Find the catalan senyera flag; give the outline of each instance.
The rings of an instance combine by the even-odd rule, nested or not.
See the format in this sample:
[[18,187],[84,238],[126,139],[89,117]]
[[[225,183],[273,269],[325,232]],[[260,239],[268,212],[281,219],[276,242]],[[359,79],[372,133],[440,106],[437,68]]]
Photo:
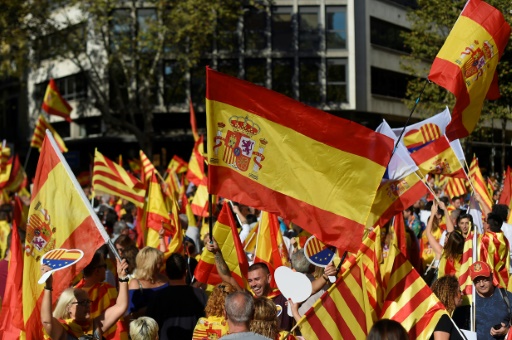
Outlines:
[[45,137],[45,132],[47,129],[51,131],[58,145],[61,152],[67,152],[68,150],[63,140],[60,136],[44,117],[43,115],[39,115],[38,119],[35,125],[34,133],[31,140],[30,146],[37,148],[41,151],[42,143]]
[[458,197],[463,195],[467,193],[466,184],[466,180],[462,178],[457,178],[449,177],[445,189],[444,189],[446,194],[449,198]]
[[146,191],[143,184],[136,178],[130,174],[120,166],[100,153],[100,152],[96,150],[95,155],[92,181],[94,190],[121,197],[133,203],[138,207],[142,208],[144,204]]
[[[394,147],[391,139],[357,124],[310,107],[262,87],[220,73],[207,68],[207,75],[208,183],[209,192],[283,217],[295,223],[313,234],[323,242],[343,249],[357,251],[364,232],[364,226],[377,190]],[[348,232],[352,237],[338,237]]]
[[418,273],[412,266],[402,253],[393,245],[390,246],[389,257],[395,261],[388,261],[388,266],[382,274],[385,293],[380,319],[392,319],[398,322],[408,331],[410,339],[429,339],[442,315],[447,313],[445,308]]
[[40,309],[43,292],[43,285],[36,284],[40,274],[40,257],[50,250],[58,248],[71,249],[81,249],[84,253],[84,257],[76,264],[63,270],[56,271],[54,274],[52,299],[54,304],[62,292],[91,260],[96,250],[109,239],[102,224],[97,217],[61,153],[50,132],[46,131],[48,136],[44,139],[35,175],[26,233],[23,280],[23,313],[26,335],[26,339],[43,339],[40,315]]
[[499,200],[498,204],[504,204],[508,206],[509,206],[511,202],[512,192],[512,180],[511,175],[510,166],[507,166],[507,170],[504,174],[503,187]]
[[[213,237],[218,244],[224,259],[233,277],[241,287],[246,287],[245,277],[247,277],[248,267],[247,257],[244,252],[242,244],[239,237],[235,220],[227,201],[223,205],[213,229]],[[204,248],[199,262],[196,267],[194,274],[195,278],[200,282],[215,285],[222,282],[216,268],[214,255],[205,248]]]
[[343,272],[340,278],[316,302],[311,309],[309,309],[298,323],[302,335],[309,340],[340,339],[365,339],[373,323],[369,312],[368,311],[369,307],[362,262],[356,261],[351,263],[349,268]]
[[56,115],[62,117],[67,121],[70,122],[72,121],[70,116],[72,108],[69,104],[61,95],[55,83],[54,79],[50,79],[49,83],[46,90],[42,106],[42,109],[49,114]]
[[429,174],[439,174],[456,177],[465,177],[461,164],[450,144],[448,140],[445,136],[442,136],[435,140],[428,145],[415,152],[411,153],[411,156],[418,166],[420,172],[424,175]]
[[509,244],[507,239],[503,233],[486,232],[479,236],[479,261],[485,261],[492,268],[494,281],[501,287],[508,288],[509,278],[510,259],[509,252]]
[[483,202],[487,207],[490,212],[492,205],[492,200],[486,188],[485,182],[481,172],[478,164],[478,160],[475,154],[471,163],[468,176],[472,183],[474,188],[482,198]]
[[141,150],[140,151],[140,159],[142,166],[142,173],[141,178],[145,181],[143,182],[148,182],[153,174],[157,174],[156,168],[154,166],[145,153]]
[[193,105],[192,100],[193,99],[189,98],[190,117],[190,122],[193,135],[194,139],[194,141],[196,141],[200,138],[199,137],[197,130],[196,118],[194,109]]
[[256,240],[254,264],[261,262],[267,265],[272,275],[272,280],[275,269],[281,266],[286,266],[290,267],[288,252],[281,233],[278,217],[274,214],[262,211],[261,214],[258,227],[258,232]]
[[1,146],[0,144],[0,171],[3,171],[7,165],[10,157],[11,157],[11,149],[3,144],[6,144],[4,143],[3,142]]
[[204,137],[200,136],[198,140],[196,141],[188,164],[188,168],[186,176],[187,180],[188,180],[198,186],[201,184],[206,176],[204,170],[204,155],[203,157],[204,149]]
[[23,317],[22,288],[23,284],[23,254],[17,226],[13,221],[13,229],[10,252],[11,252],[4,296],[2,302],[2,307],[0,315],[0,338],[16,340],[20,339],[21,332],[24,328]]
[[454,94],[456,98],[456,103],[453,109],[451,122],[447,128],[446,134],[450,140],[466,137],[473,131],[479,119],[484,99],[499,99],[499,91],[497,83],[497,75],[495,71],[500,58],[503,54],[510,35],[510,27],[499,10],[480,0],[469,0],[436,57],[430,71],[429,79]]

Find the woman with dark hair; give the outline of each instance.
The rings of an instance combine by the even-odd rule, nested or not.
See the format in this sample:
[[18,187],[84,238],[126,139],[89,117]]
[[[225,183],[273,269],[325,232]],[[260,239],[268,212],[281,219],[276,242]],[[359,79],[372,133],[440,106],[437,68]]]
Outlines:
[[450,317],[452,316],[455,309],[461,305],[462,299],[462,293],[457,278],[453,276],[448,275],[440,278],[434,282],[431,288],[434,293],[443,304],[445,307],[449,315],[444,314],[438,322],[430,339],[438,340],[451,339],[462,339],[462,338]]
[[396,321],[388,319],[382,319],[374,323],[366,339],[369,340],[408,340],[409,337],[407,332],[401,324]]

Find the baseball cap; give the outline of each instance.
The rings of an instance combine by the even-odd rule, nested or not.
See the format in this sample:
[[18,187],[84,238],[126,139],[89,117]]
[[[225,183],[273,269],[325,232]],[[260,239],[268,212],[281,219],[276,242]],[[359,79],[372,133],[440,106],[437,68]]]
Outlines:
[[491,269],[487,263],[482,261],[478,261],[473,263],[470,267],[470,272],[471,280],[473,281],[478,277],[489,277],[491,274]]

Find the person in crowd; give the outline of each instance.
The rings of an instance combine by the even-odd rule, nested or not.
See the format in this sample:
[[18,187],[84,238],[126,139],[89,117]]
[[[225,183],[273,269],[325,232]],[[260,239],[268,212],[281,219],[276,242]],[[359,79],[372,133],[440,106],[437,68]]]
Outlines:
[[[462,234],[462,235],[465,239],[470,238],[472,237],[473,227],[473,219],[472,215],[464,213],[459,215],[456,221],[456,225],[455,229],[459,229]],[[447,231],[451,233],[452,229],[449,229],[447,225]]]
[[122,234],[114,241],[114,245],[120,257],[124,257],[124,250],[131,246],[136,246],[135,242],[127,235]]
[[237,291],[226,296],[225,308],[229,329],[229,334],[222,337],[222,340],[242,339],[247,340],[274,340],[254,332],[250,331],[250,323],[255,310],[253,297],[244,291]]
[[451,339],[459,340],[463,339],[459,332],[450,318],[457,307],[461,306],[462,300],[462,294],[458,280],[455,276],[448,275],[440,278],[434,282],[431,288],[434,293],[445,307],[449,315],[444,314],[438,322],[430,339],[437,340]]
[[254,315],[250,323],[250,331],[264,336],[271,339],[277,340],[279,336],[278,319],[277,314],[277,310],[276,306],[273,301],[264,297],[259,297],[254,299],[254,309],[255,307]]
[[412,230],[417,238],[420,237],[421,231],[422,233],[421,226],[421,225],[419,217],[415,214],[413,206],[410,206],[403,212],[404,220],[406,227],[407,227]]
[[509,269],[509,273],[512,273],[512,225],[506,222],[509,213],[509,209],[507,205],[503,204],[494,204],[492,207],[492,212],[500,216],[503,221],[503,223],[501,229],[508,242],[509,246],[509,254],[511,258],[511,262],[510,260],[511,265]]
[[[91,301],[86,291],[78,288],[69,288],[63,291],[58,300],[52,315],[52,290],[53,278],[51,274],[45,282],[45,284],[41,306],[41,319],[44,330],[49,337],[54,340],[76,340],[85,334],[93,334],[94,339],[101,339],[103,334],[115,324],[124,313],[128,306],[128,280],[125,280],[124,273],[127,265],[125,261],[121,262],[117,261],[117,271],[119,279],[119,294],[115,304],[103,311],[97,318],[91,319]],[[41,268],[41,274],[44,274],[52,269],[44,264]]]
[[[430,264],[432,264],[435,259],[435,253],[432,248],[429,242],[427,234],[431,233],[430,234],[439,242],[443,234],[443,230],[440,224],[444,223],[442,220],[445,215],[444,210],[439,208],[434,211],[432,208],[434,202],[428,202],[427,206],[430,205],[431,214],[427,223],[427,229],[430,222],[430,232],[425,231],[422,235],[420,246],[421,255],[422,261],[422,272],[424,272]],[[446,230],[446,225],[444,227]]]
[[470,277],[474,284],[476,292],[474,299],[476,307],[476,330],[478,339],[505,339],[510,327],[510,304],[512,300],[512,293],[509,292],[494,285],[493,280],[493,273],[490,266],[486,263],[481,261],[476,261],[470,267]]
[[139,252],[139,250],[135,245],[131,245],[126,248],[124,248],[122,258],[126,260],[128,264],[128,268],[127,273],[131,281],[132,277],[133,278],[136,267],[136,258]]
[[374,323],[366,339],[369,340],[410,340],[407,332],[401,324],[396,321],[388,319],[382,319]]
[[148,317],[140,317],[130,322],[130,336],[131,340],[158,340],[159,338],[158,334],[159,330],[157,322],[153,319]]
[[236,289],[230,284],[225,282],[216,285],[209,297],[205,309],[206,316],[199,319],[194,330],[192,340],[216,340],[228,333],[227,321],[225,317],[225,299],[227,295],[236,291]]
[[205,309],[207,298],[203,290],[190,286],[186,284],[187,267],[185,256],[174,252],[166,261],[166,273],[169,279],[169,286],[159,290],[150,301],[147,308],[147,316],[152,317],[159,324],[159,336],[161,340],[166,340],[170,339],[177,340],[191,340],[194,329],[199,319],[205,316]]
[[149,301],[156,293],[156,292],[169,286],[168,280],[165,276],[161,274],[163,263],[163,253],[158,249],[150,247],[145,247],[139,251],[136,257],[136,268],[132,280],[130,280],[129,289],[129,307],[128,311],[130,315],[130,319],[134,319],[139,317],[145,315],[146,308]]

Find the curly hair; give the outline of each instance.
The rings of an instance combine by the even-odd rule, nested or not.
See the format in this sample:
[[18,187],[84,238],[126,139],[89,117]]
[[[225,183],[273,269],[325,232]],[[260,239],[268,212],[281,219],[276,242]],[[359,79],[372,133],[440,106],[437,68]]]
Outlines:
[[225,299],[227,295],[237,290],[230,284],[226,282],[222,282],[214,287],[207,301],[205,309],[205,313],[206,317],[215,316],[219,317],[224,316],[225,306]]
[[452,314],[456,307],[455,302],[455,298],[460,291],[459,283],[456,277],[448,275],[442,277],[438,279],[433,283],[431,288],[434,293],[443,304],[446,308],[449,314]]
[[250,323],[250,331],[260,334],[271,339],[276,339],[278,334],[279,334],[276,304],[271,300],[264,297],[254,298],[255,309],[253,318]]

